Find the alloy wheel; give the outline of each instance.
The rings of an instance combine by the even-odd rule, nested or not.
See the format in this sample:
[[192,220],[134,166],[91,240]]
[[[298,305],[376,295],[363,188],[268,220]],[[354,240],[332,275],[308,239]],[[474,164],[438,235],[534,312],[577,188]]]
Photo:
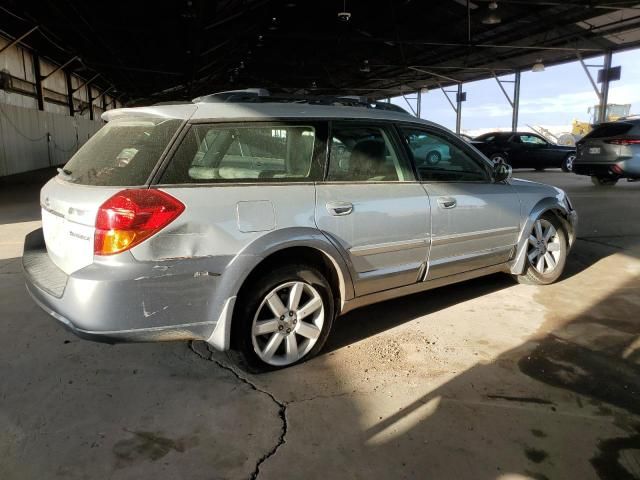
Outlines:
[[505,158],[500,155],[494,155],[491,157],[491,161],[492,161],[494,165],[503,164],[507,163],[506,162]]
[[441,156],[439,152],[434,152],[429,153],[426,158],[427,163],[431,165],[434,165],[440,162],[441,158]]
[[265,297],[258,308],[253,320],[251,331],[253,347],[259,358],[267,364],[275,366],[284,366],[292,364],[304,357],[313,347],[319,339],[324,323],[324,305],[322,297],[314,287],[307,283],[299,281],[292,281],[280,285],[269,292]]
[[535,222],[529,238],[527,254],[531,266],[539,273],[544,275],[553,272],[560,260],[561,252],[560,237],[554,226],[543,217]]
[[567,171],[571,172],[573,167],[573,163],[576,157],[575,155],[569,155],[566,160],[565,163],[565,164]]

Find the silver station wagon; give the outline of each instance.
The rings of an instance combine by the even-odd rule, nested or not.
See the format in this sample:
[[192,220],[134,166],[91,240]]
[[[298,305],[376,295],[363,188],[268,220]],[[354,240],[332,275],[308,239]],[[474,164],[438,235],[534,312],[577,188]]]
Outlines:
[[[491,164],[479,151],[442,127],[375,103],[349,106],[263,99],[254,102],[216,101],[206,97],[195,103],[112,110],[102,115],[107,122],[41,190],[42,228],[26,236],[23,263],[28,291],[39,306],[80,337],[111,342],[132,341],[203,340],[221,351],[232,349],[243,367],[256,371],[285,367],[309,359],[322,349],[336,317],[361,306],[497,272],[506,272],[527,283],[548,284],[559,278],[575,236],[577,216],[566,193],[554,187],[511,178],[510,166]],[[448,154],[437,163],[425,162],[423,152],[412,152],[415,137],[441,146]]]

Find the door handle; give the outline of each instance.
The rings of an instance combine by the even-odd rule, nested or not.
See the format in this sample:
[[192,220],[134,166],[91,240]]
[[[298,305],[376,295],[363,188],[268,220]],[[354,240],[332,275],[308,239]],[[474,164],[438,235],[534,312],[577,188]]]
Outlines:
[[439,197],[438,199],[438,203],[442,208],[446,209],[450,209],[456,207],[457,203],[455,198],[449,197]]
[[334,216],[343,216],[351,214],[353,210],[353,203],[338,201],[340,202],[330,202],[326,203],[326,208],[329,213]]

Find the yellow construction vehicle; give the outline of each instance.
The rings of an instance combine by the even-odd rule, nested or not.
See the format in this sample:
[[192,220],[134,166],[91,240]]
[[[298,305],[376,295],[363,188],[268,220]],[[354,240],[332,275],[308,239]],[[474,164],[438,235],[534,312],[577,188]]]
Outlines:
[[[592,125],[598,122],[600,111],[600,106],[596,105],[588,109],[588,114],[590,114],[590,121],[588,122],[580,121],[576,119],[573,120],[571,133],[574,137],[577,140],[589,133],[592,129]],[[607,107],[605,121],[615,121],[621,118],[629,115],[631,104],[608,104]]]

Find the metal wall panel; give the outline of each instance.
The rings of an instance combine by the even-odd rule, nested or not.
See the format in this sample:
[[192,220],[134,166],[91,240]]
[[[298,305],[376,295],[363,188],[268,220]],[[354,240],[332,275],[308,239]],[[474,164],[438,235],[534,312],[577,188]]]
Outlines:
[[75,153],[80,146],[105,123],[100,120],[92,120],[47,112],[0,103],[0,176],[10,175],[48,167],[62,165]]

